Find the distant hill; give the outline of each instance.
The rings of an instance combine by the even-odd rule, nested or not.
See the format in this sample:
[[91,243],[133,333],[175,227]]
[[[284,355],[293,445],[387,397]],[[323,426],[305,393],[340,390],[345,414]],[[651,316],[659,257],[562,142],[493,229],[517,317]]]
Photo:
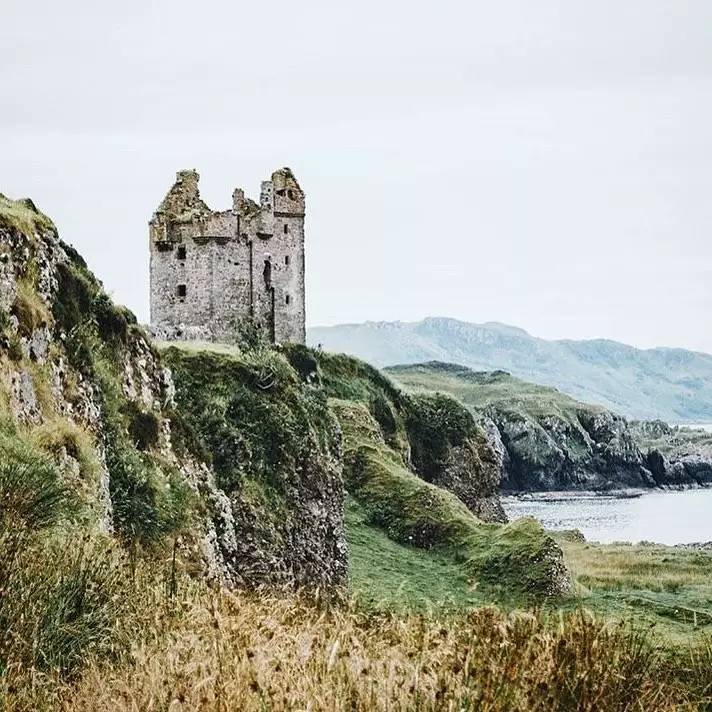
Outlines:
[[520,378],[556,388],[582,401],[601,405],[625,416],[641,419],[659,418],[671,422],[712,422],[712,355],[675,348],[639,349],[610,340],[547,340],[535,337],[521,329],[493,322],[477,324],[446,318],[428,318],[418,322],[370,322],[308,329],[308,342],[314,346],[321,344],[325,350],[349,353],[381,367],[435,360],[461,364],[476,370],[504,370]]

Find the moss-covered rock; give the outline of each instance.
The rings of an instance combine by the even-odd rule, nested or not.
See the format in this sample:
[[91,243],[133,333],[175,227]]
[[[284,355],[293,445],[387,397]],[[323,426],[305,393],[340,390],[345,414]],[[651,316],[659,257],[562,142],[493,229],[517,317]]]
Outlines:
[[7,437],[26,440],[59,472],[62,482],[76,494],[81,510],[78,518],[89,528],[113,534],[135,556],[141,550],[160,551],[174,535],[182,534],[184,556],[200,569],[227,583],[232,579],[225,557],[234,529],[228,533],[230,518],[221,506],[221,495],[207,466],[190,452],[172,449],[170,419],[172,383],[160,359],[128,310],[113,304],[77,252],[60,240],[52,223],[29,201],[0,200],[0,308],[6,316],[0,322],[0,401],[5,419],[16,429]]

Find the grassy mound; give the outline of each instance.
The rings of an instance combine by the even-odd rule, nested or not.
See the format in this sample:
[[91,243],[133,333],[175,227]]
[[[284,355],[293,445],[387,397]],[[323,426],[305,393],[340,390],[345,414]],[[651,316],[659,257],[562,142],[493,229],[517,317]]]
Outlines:
[[532,520],[523,520],[507,525],[485,524],[477,520],[459,499],[450,493],[424,481],[405,468],[398,455],[390,449],[382,438],[377,424],[363,404],[334,400],[331,405],[338,417],[344,433],[345,476],[347,488],[363,508],[368,523],[383,529],[393,541],[446,555],[462,565],[467,573],[483,584],[516,593],[535,596],[560,594],[567,589],[568,580],[558,545]]
[[18,200],[12,200],[0,193],[0,227],[8,228],[29,235],[42,230],[53,229],[54,225],[48,217],[39,211],[31,200],[27,198]]

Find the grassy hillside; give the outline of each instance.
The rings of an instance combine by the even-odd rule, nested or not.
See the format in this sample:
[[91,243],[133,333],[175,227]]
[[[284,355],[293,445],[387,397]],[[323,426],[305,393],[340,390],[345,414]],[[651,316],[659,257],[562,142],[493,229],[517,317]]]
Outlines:
[[[59,241],[53,225],[28,202],[0,201],[0,708],[4,710],[287,709],[339,710],[420,709],[660,709],[709,702],[712,645],[702,642],[671,657],[646,635],[578,612],[560,617],[559,609],[576,607],[578,599],[558,597],[567,582],[560,546],[534,522],[485,523],[475,510],[496,518],[498,461],[471,412],[450,396],[406,393],[366,363],[304,349],[168,348],[163,359],[127,311],[113,305],[77,253]],[[680,631],[707,629],[701,598],[708,596],[707,558],[656,550],[654,561],[619,555],[600,559],[598,550],[564,542],[586,603],[615,615],[645,595],[645,621],[668,617]],[[346,481],[350,588],[343,587],[346,561],[341,511]],[[535,600],[549,611],[508,613],[482,604],[495,600],[506,609]],[[613,593],[619,608],[602,604]]]
[[553,416],[574,423],[581,411],[588,411],[593,414],[603,412],[605,408],[580,402],[553,388],[522,380],[502,371],[478,372],[466,367],[440,362],[432,362],[407,366],[403,365],[390,367],[384,370],[397,381],[410,389],[425,391],[441,391],[449,393],[478,412],[484,413],[493,408],[516,415],[522,415],[537,419]]
[[669,421],[712,422],[712,355],[667,348],[640,350],[617,342],[602,340],[580,341],[549,341],[532,336],[523,330],[497,323],[475,324],[444,318],[431,318],[418,322],[373,322],[308,329],[309,344],[321,344],[325,350],[349,353],[380,367],[426,362],[434,360],[462,364],[478,371],[506,370],[521,379],[554,387],[581,401],[598,404],[626,416],[642,419],[658,418]]

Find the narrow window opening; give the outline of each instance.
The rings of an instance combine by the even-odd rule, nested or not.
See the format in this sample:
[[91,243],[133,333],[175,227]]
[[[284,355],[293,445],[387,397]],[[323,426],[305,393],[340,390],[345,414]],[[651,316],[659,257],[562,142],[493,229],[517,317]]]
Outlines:
[[288,225],[286,224],[284,224],[283,229],[284,234],[288,234],[289,230]]
[[290,188],[287,192],[289,199],[294,200],[295,196],[293,191]]
[[290,259],[289,255],[285,255],[284,262],[285,260],[285,264],[287,267],[290,263]]
[[288,306],[290,303],[290,296],[288,293],[285,298],[285,301]]
[[271,289],[272,283],[272,266],[270,260],[265,260],[264,263],[263,274],[263,278],[265,286],[268,290]]
[[177,252],[177,258],[180,260],[185,260],[186,258],[186,250],[185,246],[179,246]]
[[177,287],[177,296],[180,297],[185,297],[187,292],[187,288],[185,284],[179,284]]

